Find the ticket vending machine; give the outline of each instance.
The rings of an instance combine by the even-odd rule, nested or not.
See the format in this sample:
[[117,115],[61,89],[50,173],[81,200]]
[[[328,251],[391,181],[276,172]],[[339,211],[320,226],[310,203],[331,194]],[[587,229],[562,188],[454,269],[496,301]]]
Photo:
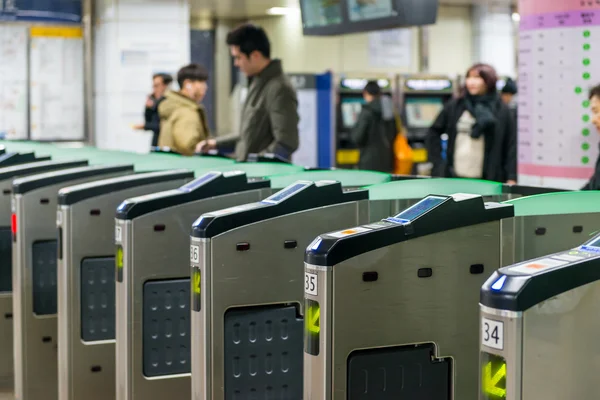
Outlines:
[[305,258],[305,318],[304,399],[334,400],[381,399],[450,399],[473,400],[477,398],[477,339],[466,334],[478,325],[477,288],[499,267],[501,246],[500,221],[513,216],[513,206],[496,203],[484,203],[483,198],[477,195],[457,194],[452,196],[429,196],[394,217],[375,223],[320,235],[307,248]]
[[58,396],[57,376],[58,372],[57,341],[57,194],[62,187],[96,180],[109,178],[133,173],[133,165],[83,167],[45,173],[17,179],[13,182],[12,212],[13,240],[12,270],[13,276],[14,352],[15,395],[17,399],[38,400],[56,400]]
[[401,113],[408,141],[413,149],[413,155],[415,164],[424,163],[428,161],[426,146],[426,140],[429,129],[433,124],[446,103],[451,100],[455,92],[455,85],[453,79],[447,76],[423,75],[408,75],[402,77],[400,83],[400,93]]
[[[356,167],[360,157],[358,147],[351,141],[350,134],[351,130],[355,126],[365,100],[363,98],[363,90],[370,79],[364,78],[345,78],[340,81],[338,93],[338,99],[336,117],[336,166],[340,168],[347,168],[351,169]],[[391,79],[378,78],[377,81],[382,90],[383,95],[392,97],[393,93],[393,83]]]
[[128,199],[118,207],[115,227],[116,261],[116,400],[191,399],[190,364],[190,295],[189,238],[190,228],[199,215],[211,211],[261,200],[272,194],[268,180],[247,178],[246,173],[233,171],[228,173],[210,172],[177,189]]
[[177,188],[193,179],[194,173],[185,169],[145,173],[141,173],[81,184],[61,189],[58,194],[58,287],[58,381],[59,400],[94,399],[98,400],[115,399],[115,298],[114,217],[116,208],[124,199]]
[[303,274],[302,261],[304,249],[319,232],[333,228],[341,229],[349,223],[359,224],[369,222],[368,192],[364,190],[344,192],[339,182],[325,181],[299,181],[262,201],[202,215],[193,225],[190,251],[193,281],[192,294],[192,398],[199,400],[247,399],[251,398],[302,399],[302,326],[302,284]]
[[12,183],[15,178],[47,172],[87,165],[87,161],[73,161],[69,162],[51,161],[41,161],[3,168],[0,168],[0,288],[0,388],[7,388],[12,389],[14,385],[13,369],[13,313],[12,290],[12,249],[11,208]]
[[600,235],[583,245],[566,251],[519,263],[499,270],[488,279],[481,289],[479,339],[480,337],[479,400],[587,399],[598,398],[598,371],[600,367],[600,350],[597,345],[600,324]]

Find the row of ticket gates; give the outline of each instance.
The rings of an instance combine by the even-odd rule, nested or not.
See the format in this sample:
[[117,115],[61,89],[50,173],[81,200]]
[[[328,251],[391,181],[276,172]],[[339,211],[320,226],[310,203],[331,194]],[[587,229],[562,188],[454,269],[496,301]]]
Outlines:
[[[296,165],[225,162],[218,158],[120,154],[90,149],[66,149],[48,145],[5,142],[0,169],[0,382],[21,400],[275,399],[279,400],[498,399],[590,399],[596,397],[595,375],[600,365],[600,351],[596,349],[600,306],[600,239],[592,237],[600,224],[600,192],[575,192],[505,185],[485,181],[391,176],[374,172],[340,170],[306,171]],[[38,157],[30,151],[49,154],[52,159]],[[130,164],[114,164],[119,157]]]

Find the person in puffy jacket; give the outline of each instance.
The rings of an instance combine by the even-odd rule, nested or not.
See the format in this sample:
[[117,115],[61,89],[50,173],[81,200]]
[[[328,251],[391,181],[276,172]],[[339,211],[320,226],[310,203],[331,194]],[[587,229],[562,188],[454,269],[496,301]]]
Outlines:
[[159,147],[167,147],[176,152],[188,156],[194,155],[197,144],[208,137],[209,131],[205,110],[200,103],[206,94],[207,88],[208,72],[203,66],[196,64],[191,64],[180,69],[178,73],[177,80],[180,87],[180,92],[170,91],[165,94],[165,98],[160,104],[158,108],[160,123]]
[[351,139],[358,147],[360,151],[359,169],[370,170],[391,173],[394,168],[394,160],[393,145],[396,134],[396,125],[392,100],[387,96],[383,96],[380,87],[376,81],[369,81],[363,91],[363,97],[366,103],[363,105],[356,124],[351,131]]
[[[465,88],[461,96],[448,102],[429,130],[427,141],[429,158],[433,165],[432,176],[483,179],[511,184],[515,184],[517,179],[517,134],[515,120],[508,107],[502,101],[497,92],[497,74],[494,68],[486,64],[476,64],[467,71]],[[447,159],[444,164],[441,154],[441,142],[440,138],[444,132],[448,135]]]

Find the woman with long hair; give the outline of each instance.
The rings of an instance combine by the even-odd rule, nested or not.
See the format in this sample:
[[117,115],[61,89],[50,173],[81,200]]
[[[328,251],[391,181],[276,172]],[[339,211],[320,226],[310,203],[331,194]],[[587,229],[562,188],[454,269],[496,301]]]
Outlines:
[[[486,64],[476,64],[467,71],[465,87],[459,97],[448,102],[429,130],[427,144],[430,160],[433,164],[432,176],[483,179],[514,184],[517,179],[517,136],[515,122],[508,107],[502,102],[497,92],[497,74],[494,68]],[[444,132],[448,135],[447,160],[443,162],[441,154],[441,136]]]

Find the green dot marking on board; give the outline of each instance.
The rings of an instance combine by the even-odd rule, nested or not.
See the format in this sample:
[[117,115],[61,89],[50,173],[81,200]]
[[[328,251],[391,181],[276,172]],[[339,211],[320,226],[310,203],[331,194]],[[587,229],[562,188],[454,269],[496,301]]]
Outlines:
[[590,73],[586,72],[583,75],[583,79],[588,80],[589,80],[591,76]]
[[583,33],[583,36],[587,38],[588,37],[590,37],[591,33],[589,30],[585,30]]
[[584,44],[583,47],[584,50],[590,50],[591,47],[590,44]]
[[585,156],[581,158],[583,159],[581,160],[583,164],[588,164],[589,162],[589,157]]
[[586,66],[589,66],[590,64],[590,60],[591,59],[587,58],[583,60],[583,64]]
[[590,147],[589,143],[583,143],[581,147],[582,147],[582,149],[587,151],[587,149],[588,151]]
[[590,105],[590,101],[588,100],[586,100],[582,102],[582,104],[584,108],[588,108]]
[[582,120],[585,122],[589,122],[590,118],[589,115],[583,115]]
[[575,89],[575,93],[577,94],[581,94],[582,92],[582,88],[580,87],[576,87]]
[[585,136],[589,136],[590,134],[590,130],[586,128],[582,130],[582,135]]

